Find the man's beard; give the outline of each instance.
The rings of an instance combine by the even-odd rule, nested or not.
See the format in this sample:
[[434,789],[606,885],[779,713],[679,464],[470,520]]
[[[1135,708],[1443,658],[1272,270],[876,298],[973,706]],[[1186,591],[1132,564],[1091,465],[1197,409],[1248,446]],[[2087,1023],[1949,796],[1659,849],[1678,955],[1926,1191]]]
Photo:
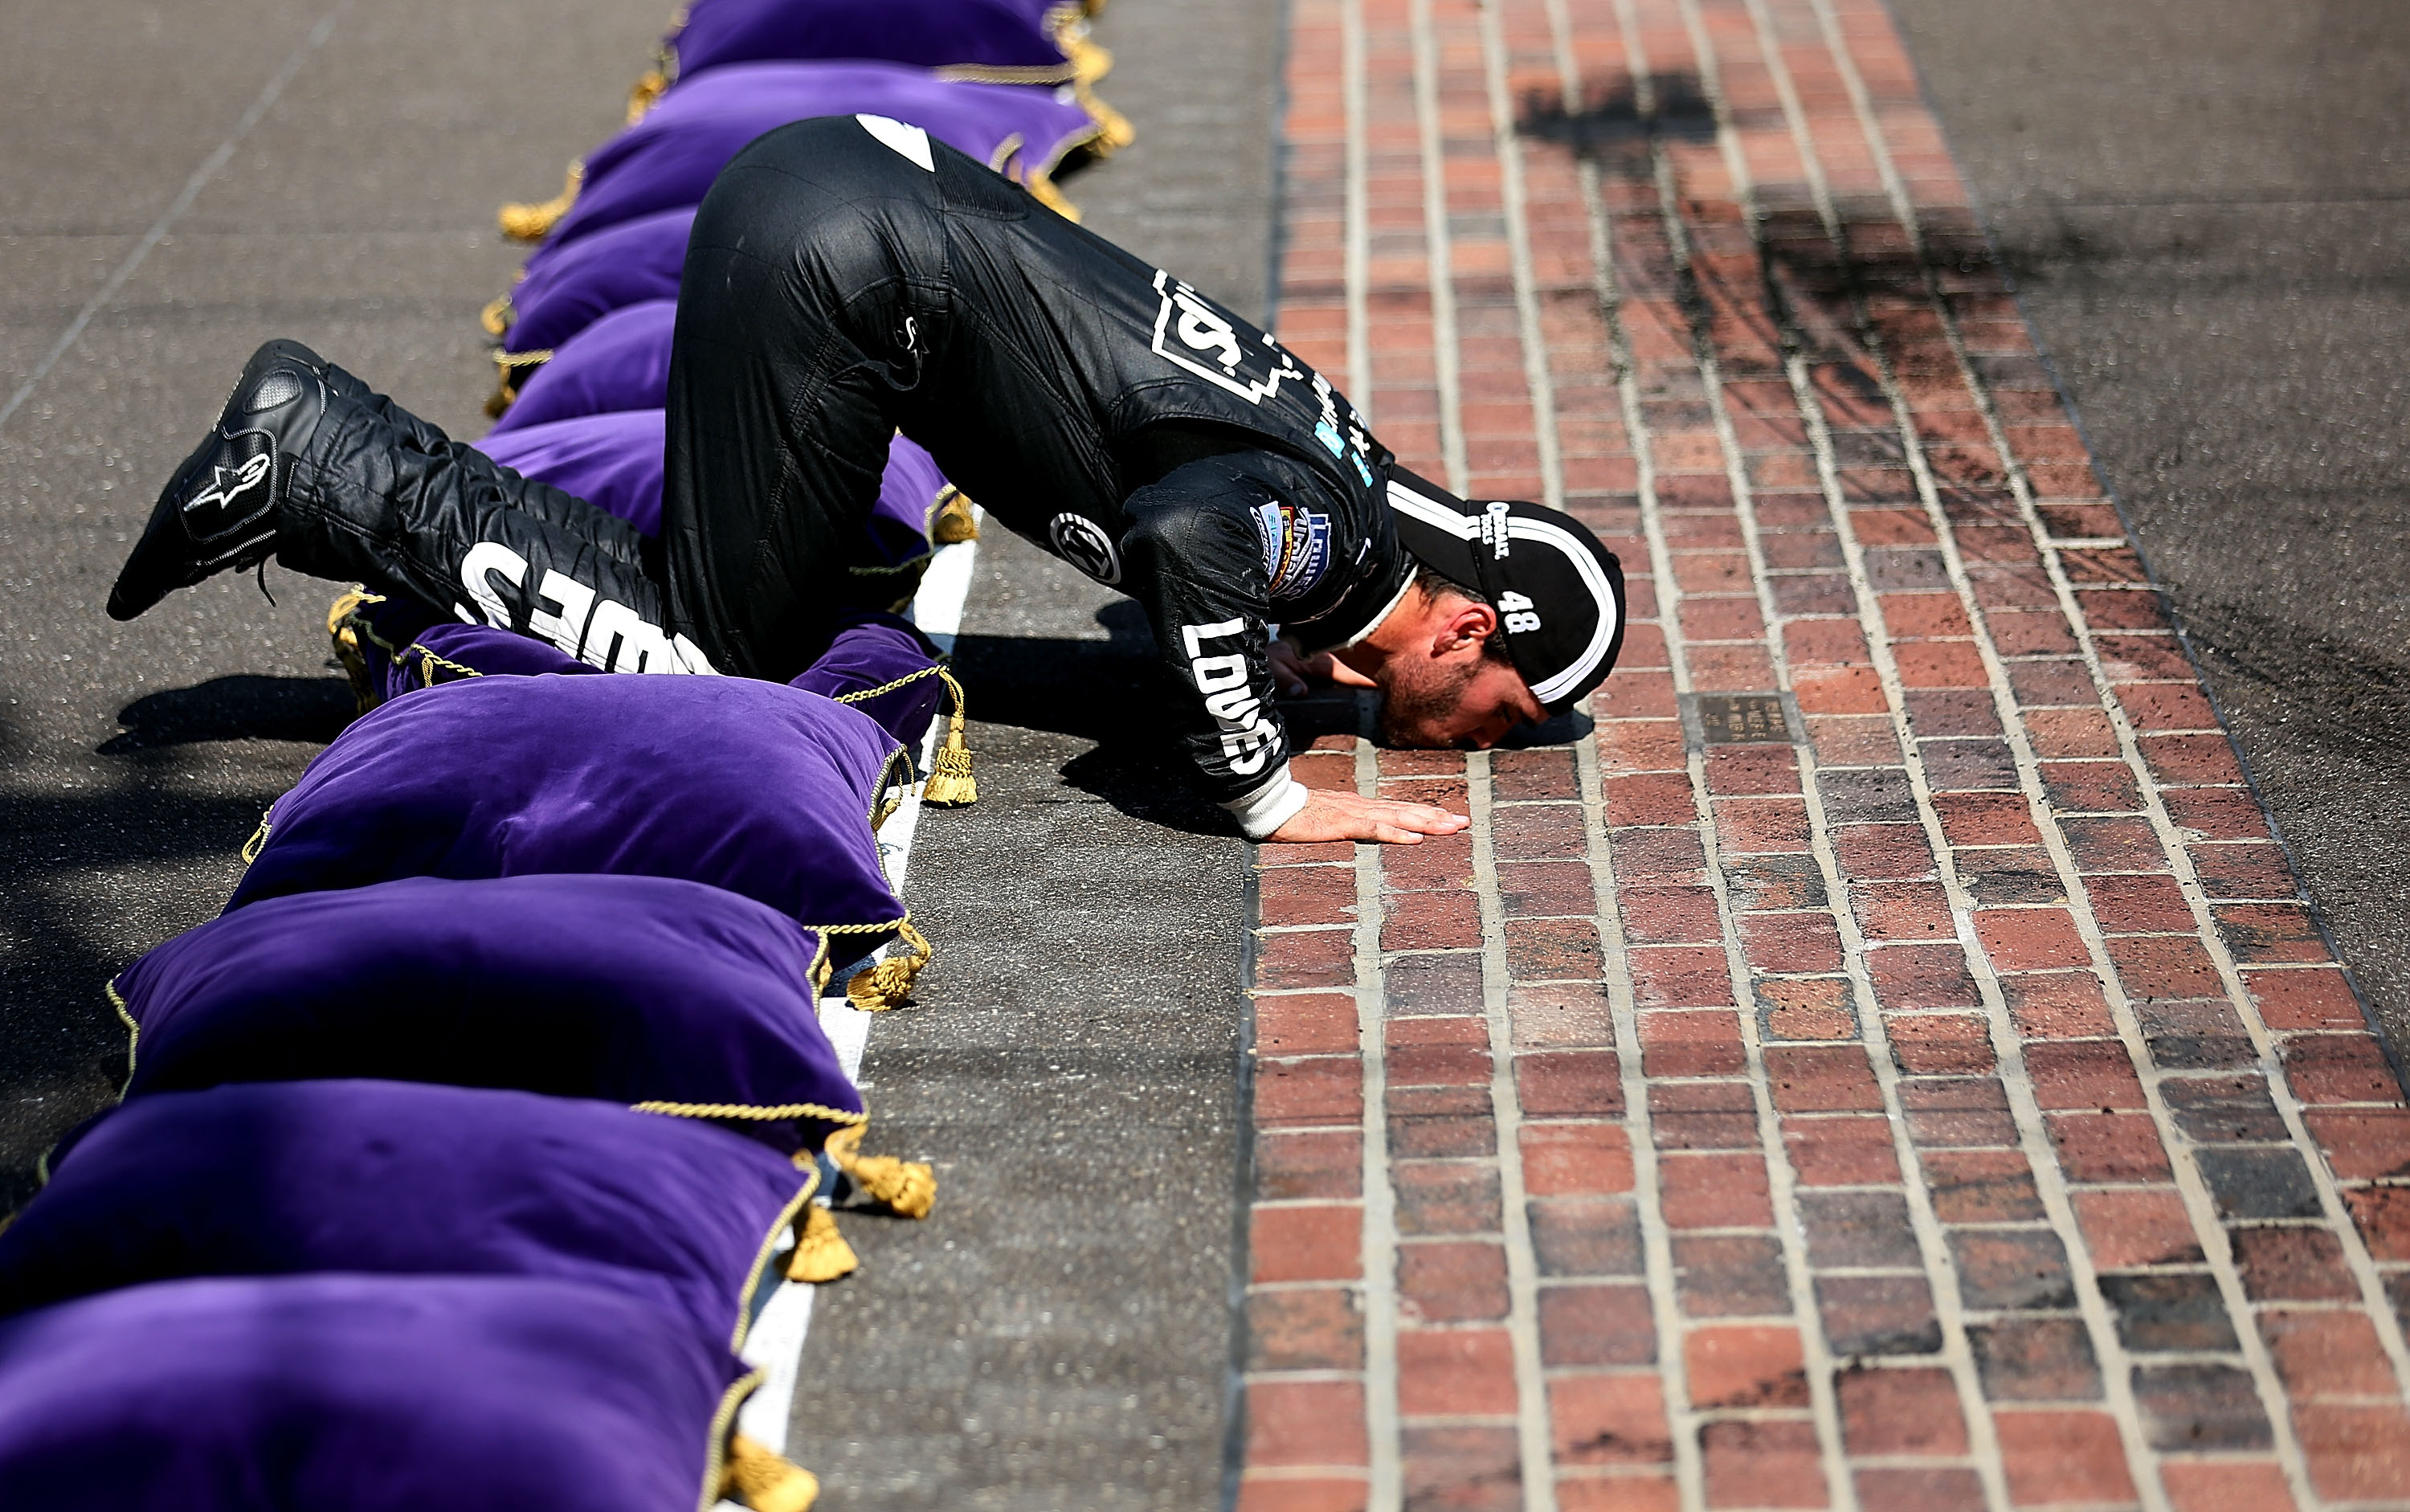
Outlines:
[[1385,670],[1390,675],[1381,679],[1383,698],[1378,723],[1384,742],[1393,747],[1433,748],[1445,743],[1428,732],[1460,710],[1465,691],[1487,664],[1482,659],[1473,659],[1443,667],[1420,660],[1401,664],[1394,661]]

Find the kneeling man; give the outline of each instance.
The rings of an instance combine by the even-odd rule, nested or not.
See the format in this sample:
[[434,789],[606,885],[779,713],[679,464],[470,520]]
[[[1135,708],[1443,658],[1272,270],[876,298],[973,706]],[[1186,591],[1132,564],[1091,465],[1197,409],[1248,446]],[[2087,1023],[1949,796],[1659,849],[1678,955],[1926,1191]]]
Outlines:
[[1308,790],[1291,778],[1274,693],[1309,667],[1382,691],[1384,734],[1401,746],[1482,748],[1572,705],[1609,673],[1623,639],[1623,586],[1616,558],[1570,516],[1523,502],[1466,502],[1396,465],[1339,392],[1275,342],[1196,290],[1044,208],[1010,182],[907,124],[866,115],[800,122],[756,140],[719,178],[697,216],[683,274],[671,367],[662,533],[653,539],[583,502],[495,464],[295,342],[270,342],[246,366],[214,429],[168,484],[109,597],[110,615],[130,619],[177,588],[267,560],[539,636],[605,669],[791,677],[804,668],[842,608],[894,431],[914,439],[994,519],[1142,604],[1183,697],[1177,734],[1206,789],[1255,839],[1408,841],[1461,829],[1464,819],[1429,806]]

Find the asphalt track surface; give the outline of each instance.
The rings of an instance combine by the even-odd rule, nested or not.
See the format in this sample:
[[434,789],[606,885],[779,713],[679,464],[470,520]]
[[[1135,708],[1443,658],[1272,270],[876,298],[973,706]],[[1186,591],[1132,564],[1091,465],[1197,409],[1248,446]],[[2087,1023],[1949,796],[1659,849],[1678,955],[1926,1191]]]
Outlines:
[[[249,579],[219,578],[120,627],[100,606],[160,482],[211,422],[241,359],[269,335],[297,336],[457,435],[478,435],[491,372],[474,312],[507,284],[523,253],[493,232],[495,205],[550,194],[563,164],[609,134],[668,8],[662,0],[167,5],[103,0],[16,27],[18,81],[0,108],[0,821],[7,871],[0,897],[0,1211],[29,1195],[39,1151],[111,1096],[125,1045],[100,983],[146,948],[214,915],[238,879],[242,838],[348,715],[349,694],[326,662],[326,586],[270,568],[273,607]],[[824,1476],[827,1506],[1098,1508],[1210,1505],[1222,1488],[1233,1278],[1244,848],[1218,814],[1183,799],[1147,719],[1146,632],[1135,609],[999,532],[983,541],[956,663],[970,691],[983,800],[969,811],[925,814],[915,840],[909,898],[939,951],[914,1008],[878,1022],[864,1069],[879,1149],[936,1160],[941,1198],[925,1224],[847,1220],[864,1268],[815,1307],[789,1452]],[[1206,6],[1119,0],[1096,28],[1120,63],[1101,92],[1139,127],[1138,146],[1066,183],[1095,226],[1255,314],[1266,298],[1280,12],[1269,0]]]
[[1891,0],[1946,132],[2085,431],[2344,957],[2400,1053],[2410,1044],[2410,10],[2393,0],[2325,0],[2276,7],[2227,0]]

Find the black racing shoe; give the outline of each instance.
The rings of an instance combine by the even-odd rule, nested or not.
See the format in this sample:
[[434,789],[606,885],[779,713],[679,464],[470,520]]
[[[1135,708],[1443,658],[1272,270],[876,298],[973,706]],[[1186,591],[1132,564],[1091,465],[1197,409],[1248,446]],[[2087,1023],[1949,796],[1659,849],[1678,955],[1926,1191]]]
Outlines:
[[259,347],[245,367],[211,434],[181,466],[160,495],[148,525],[119,574],[106,607],[112,619],[130,620],[177,589],[196,584],[223,570],[253,568],[276,548],[279,507],[288,487],[292,458],[309,440],[327,404],[324,359],[296,342],[278,340]]

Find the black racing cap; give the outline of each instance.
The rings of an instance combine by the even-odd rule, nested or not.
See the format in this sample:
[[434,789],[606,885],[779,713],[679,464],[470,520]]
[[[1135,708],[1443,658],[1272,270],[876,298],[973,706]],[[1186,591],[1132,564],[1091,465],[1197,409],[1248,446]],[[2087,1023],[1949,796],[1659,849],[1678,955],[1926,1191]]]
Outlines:
[[1460,587],[1475,591],[1499,612],[1510,658],[1536,699],[1551,714],[1561,713],[1595,687],[1611,672],[1624,639],[1625,589],[1619,560],[1584,525],[1563,512],[1523,501],[1466,502],[1402,468],[1391,467],[1387,493],[1401,542],[1416,560]]

